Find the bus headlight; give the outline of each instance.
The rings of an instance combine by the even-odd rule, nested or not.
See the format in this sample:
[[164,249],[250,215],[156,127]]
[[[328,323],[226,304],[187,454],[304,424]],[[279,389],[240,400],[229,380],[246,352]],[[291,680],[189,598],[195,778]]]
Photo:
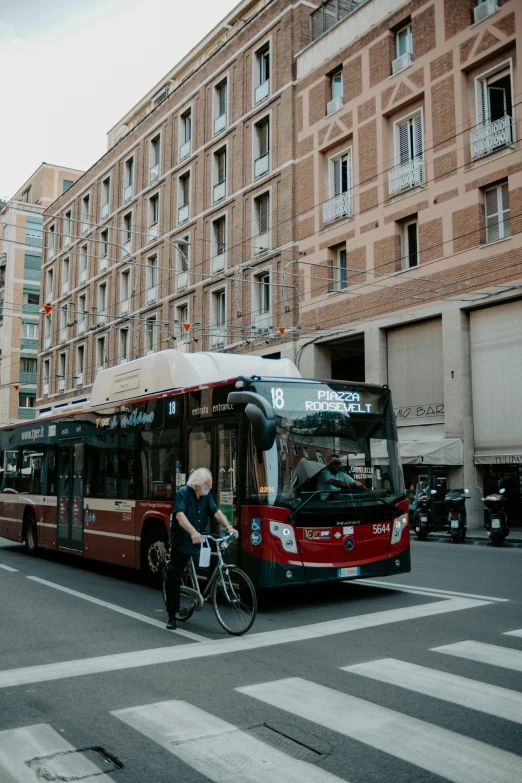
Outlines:
[[391,545],[398,544],[402,536],[403,530],[409,525],[409,521],[408,514],[406,513],[395,518],[393,522],[393,530],[391,538]]
[[294,529],[289,525],[274,521],[270,521],[269,524],[271,534],[280,539],[283,548],[286,552],[293,553],[297,553],[297,544]]

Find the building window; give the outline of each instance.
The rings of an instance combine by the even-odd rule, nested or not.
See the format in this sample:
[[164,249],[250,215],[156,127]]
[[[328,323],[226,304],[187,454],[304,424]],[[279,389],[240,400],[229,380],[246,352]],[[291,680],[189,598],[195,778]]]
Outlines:
[[148,217],[149,221],[148,232],[148,240],[150,242],[159,237],[159,193],[157,193],[149,199],[149,213]]
[[101,242],[100,245],[100,255],[101,259],[105,259],[105,264],[104,268],[106,268],[106,264],[108,253],[108,230],[103,230],[100,235]]
[[66,386],[66,382],[67,376],[66,377],[67,369],[67,358],[66,353],[60,353],[58,360],[58,391],[64,391]]
[[330,158],[329,163],[330,193],[330,199],[323,204],[323,221],[325,224],[345,217],[351,217],[353,213],[352,176],[352,151],[350,148],[348,151],[336,157]]
[[125,162],[124,167],[124,203],[130,200],[133,196],[134,172],[134,158],[132,157]]
[[183,326],[183,324],[189,323],[189,312],[188,303],[184,303],[175,307],[175,330],[174,334],[175,342],[175,347],[179,350],[183,344],[188,343],[188,335]]
[[254,102],[256,105],[268,97],[270,90],[270,45],[267,43],[255,53],[254,61],[255,65],[254,84],[255,89],[254,96]]
[[179,159],[182,160],[188,156],[191,152],[192,126],[192,114],[191,109],[187,109],[180,117],[180,140]]
[[98,286],[97,311],[97,319],[98,325],[106,323],[107,317],[107,283],[103,283]]
[[212,248],[211,273],[219,271],[225,268],[226,252],[226,216],[224,215],[212,222]]
[[178,178],[178,201],[179,205],[178,210],[178,223],[182,223],[188,220],[190,216],[190,172],[188,172]]
[[159,133],[156,137],[151,140],[150,145],[150,173],[149,182],[151,183],[155,181],[159,177],[160,173],[160,136]]
[[158,279],[158,263],[157,256],[153,255],[147,259],[146,274],[146,287],[147,291],[146,300],[149,303],[156,300]]
[[23,291],[23,305],[39,306],[39,294],[35,292]]
[[79,345],[76,350],[76,385],[79,386],[83,385],[84,381],[85,357],[85,345]]
[[44,317],[44,348],[49,348],[51,344],[52,338],[52,330],[53,326],[52,319],[52,315],[50,314]]
[[471,132],[471,154],[472,160],[481,157],[513,143],[514,137],[513,102],[511,62],[508,66],[504,65],[496,69],[491,75],[483,74],[476,79],[477,128]]
[[64,247],[68,246],[71,240],[72,220],[72,211],[68,210],[65,214],[63,226],[63,230],[64,234],[63,241]]
[[395,152],[396,166],[389,171],[388,182],[390,197],[408,189],[422,185],[425,181],[423,155],[423,128],[422,113],[418,111],[415,115],[400,120],[394,123],[395,141]]
[[79,280],[80,284],[86,282],[88,275],[88,248],[87,244],[80,246],[79,276]]
[[157,321],[156,316],[152,316],[146,319],[145,328],[145,351],[146,355],[153,353],[157,350]]
[[131,291],[130,284],[131,286],[131,281],[130,277],[131,273],[130,268],[121,272],[120,281],[120,314],[127,314],[129,311]]
[[45,397],[49,394],[49,386],[51,369],[50,360],[46,359],[43,363],[42,380],[42,392]]
[[30,358],[22,358],[20,361],[20,371],[23,373],[32,373],[30,374],[36,373],[37,369],[37,360]]
[[327,115],[331,114],[341,109],[344,105],[343,71],[340,69],[330,75],[330,97],[327,106]]
[[30,246],[41,247],[43,234],[42,227],[42,218],[38,216],[30,216],[32,215],[26,217],[26,227],[25,244]]
[[38,324],[30,322],[22,322],[22,338],[31,339],[38,339]]
[[404,221],[401,226],[400,240],[401,254],[401,269],[407,269],[419,266],[418,242],[418,222],[417,217]]
[[98,338],[96,344],[96,363],[97,371],[103,370],[105,368],[106,358],[106,340],[105,335],[104,337]]
[[486,189],[484,193],[485,207],[486,233],[486,243],[494,242],[511,237],[510,220],[510,211],[508,183],[504,182],[491,188]]
[[35,397],[33,396],[20,394],[19,399],[18,408],[35,408]]
[[123,216],[123,246],[127,253],[130,253],[132,241],[132,211]]
[[343,290],[347,288],[347,268],[346,247],[341,247],[334,250],[333,267],[333,281],[335,290]]
[[225,198],[226,194],[227,159],[227,151],[225,146],[223,148],[214,153],[213,190],[213,202],[215,203]]
[[253,255],[258,255],[264,252],[270,248],[271,241],[270,236],[270,194],[267,192],[254,199],[254,227],[253,250]]
[[225,129],[227,125],[227,80],[225,79],[217,85],[214,90],[214,135]]
[[68,312],[68,303],[61,305],[59,313],[59,338],[61,343],[66,342],[67,338]]
[[177,245],[176,252],[177,289],[187,286],[189,281],[190,255],[189,256],[190,248],[190,234],[180,238],[188,244],[182,245]]
[[30,187],[23,192],[21,201],[28,203],[31,203],[31,187]]
[[78,334],[84,333],[86,328],[87,310],[87,294],[83,294],[78,297],[78,301],[77,308],[78,306],[77,319],[77,328]]
[[253,303],[253,323],[256,329],[265,332],[270,328],[271,306],[270,271],[264,271],[253,276],[253,295],[252,299]]
[[268,115],[254,125],[254,178],[260,177],[270,170],[270,119]]
[[121,364],[127,362],[129,358],[129,329],[130,328],[126,327],[119,330],[119,363]]
[[82,200],[81,205],[81,230],[83,234],[88,231],[90,227],[90,196],[86,195]]
[[70,269],[70,263],[69,258],[65,258],[62,263],[62,293],[67,293],[69,289]]
[[211,292],[211,316],[212,320],[211,339],[211,347],[217,347],[225,344],[226,328],[226,293],[224,288],[220,290]]
[[73,181],[71,180],[64,179],[62,183],[62,193],[66,191],[73,185]]
[[392,73],[394,74],[409,66],[413,60],[413,49],[412,28],[411,24],[407,24],[396,32],[395,37],[395,58],[392,64]]
[[101,217],[104,218],[108,216],[110,209],[110,177],[108,177],[102,181],[101,200]]
[[48,257],[51,258],[55,253],[56,247],[56,243],[55,226],[53,225],[48,228]]

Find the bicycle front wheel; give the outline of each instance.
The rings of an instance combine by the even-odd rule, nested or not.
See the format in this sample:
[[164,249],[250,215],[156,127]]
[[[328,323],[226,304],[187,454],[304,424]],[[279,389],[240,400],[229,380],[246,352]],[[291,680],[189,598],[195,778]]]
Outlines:
[[225,566],[215,580],[212,591],[212,600],[217,620],[228,633],[234,635],[242,635],[250,629],[255,619],[257,611],[257,601],[255,589],[249,577],[241,569],[231,566]]

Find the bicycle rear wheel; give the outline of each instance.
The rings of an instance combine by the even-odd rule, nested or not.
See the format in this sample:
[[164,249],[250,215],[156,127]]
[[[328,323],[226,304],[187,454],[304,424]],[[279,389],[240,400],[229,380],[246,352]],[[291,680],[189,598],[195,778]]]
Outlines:
[[[196,607],[196,603],[194,599],[183,594],[182,590],[184,585],[191,588],[196,589],[191,572],[188,566],[186,566],[183,572],[181,580],[180,608],[177,614],[176,612],[176,619],[180,621],[187,621],[192,615]],[[167,608],[166,583],[166,578],[167,568],[166,564],[163,570],[162,589],[165,605]]]
[[242,635],[250,629],[255,619],[257,611],[257,601],[255,589],[249,577],[241,569],[231,566],[224,566],[222,572],[217,576],[212,589],[212,600],[217,620],[227,632],[233,635]]

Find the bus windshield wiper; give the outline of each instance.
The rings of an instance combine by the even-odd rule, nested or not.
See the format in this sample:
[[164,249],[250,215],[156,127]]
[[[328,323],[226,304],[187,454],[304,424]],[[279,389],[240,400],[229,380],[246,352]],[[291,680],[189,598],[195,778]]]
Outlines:
[[316,490],[297,507],[288,517],[288,519],[293,519],[297,513],[313,499],[317,495],[325,491],[323,490]]

